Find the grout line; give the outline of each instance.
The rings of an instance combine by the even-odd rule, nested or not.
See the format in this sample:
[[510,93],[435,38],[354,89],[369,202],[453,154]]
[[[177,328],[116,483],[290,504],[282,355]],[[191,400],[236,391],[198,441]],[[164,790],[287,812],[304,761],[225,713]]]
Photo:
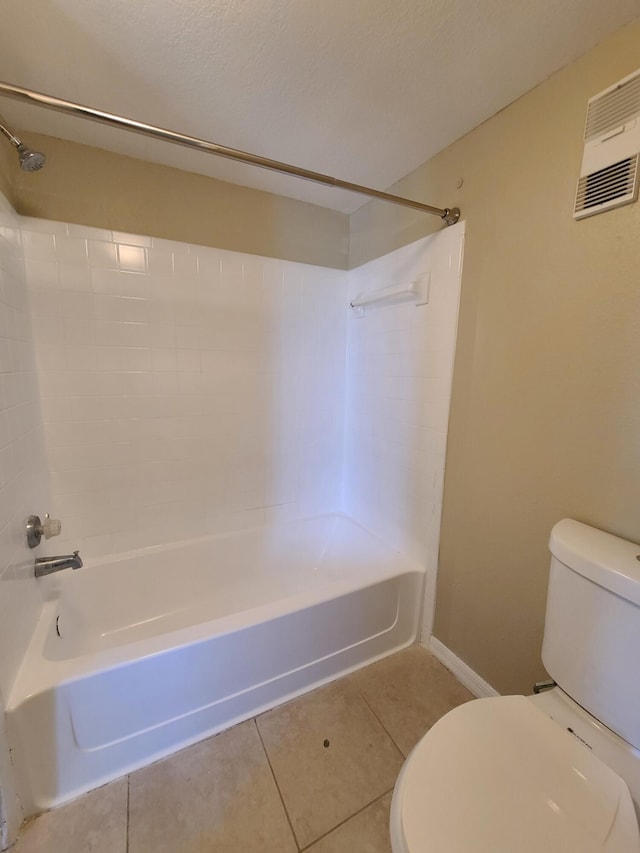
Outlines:
[[280,799],[291,831],[294,842],[298,851],[301,850],[286,804],[279,785],[265,745],[257,721],[257,717],[253,718],[256,729],[259,738],[266,758]]
[[308,845],[301,849],[300,853],[303,853],[308,850],[319,841],[325,838],[339,828],[377,802],[394,790],[393,786],[392,788],[384,792],[337,824],[329,830],[316,838]]
[[127,774],[127,808],[126,831],[126,853],[129,853],[129,837],[130,815],[130,774]]
[[400,754],[404,762],[408,756],[405,756],[400,747],[395,740],[387,728],[384,724],[379,716],[374,710],[365,696],[359,689],[358,692],[359,694],[373,715],[385,732],[393,744]]

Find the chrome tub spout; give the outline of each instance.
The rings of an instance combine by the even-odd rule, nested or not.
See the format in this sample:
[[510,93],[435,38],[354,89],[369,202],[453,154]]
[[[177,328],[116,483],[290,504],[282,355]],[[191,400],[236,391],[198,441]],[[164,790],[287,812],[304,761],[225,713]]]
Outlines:
[[71,555],[66,555],[37,558],[35,561],[34,572],[36,577],[41,577],[67,568],[78,569],[82,567],[83,563],[77,550]]

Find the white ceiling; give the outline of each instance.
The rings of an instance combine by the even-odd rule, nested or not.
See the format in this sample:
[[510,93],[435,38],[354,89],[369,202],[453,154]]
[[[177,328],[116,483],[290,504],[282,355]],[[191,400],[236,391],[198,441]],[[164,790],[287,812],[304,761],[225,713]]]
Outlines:
[[[639,14],[640,0],[357,0],[2,0],[0,7],[0,79],[352,181],[383,189]],[[51,134],[346,211],[362,205],[364,198],[201,154],[1,98],[0,111],[18,128]]]

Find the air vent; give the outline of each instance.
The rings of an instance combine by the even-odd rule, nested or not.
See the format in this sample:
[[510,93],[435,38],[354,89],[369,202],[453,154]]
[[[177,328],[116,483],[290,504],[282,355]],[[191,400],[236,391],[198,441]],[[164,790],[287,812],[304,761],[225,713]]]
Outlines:
[[640,146],[640,69],[589,99],[585,127],[585,143],[573,214],[575,219],[580,219],[636,201],[638,197],[638,181]]
[[638,72],[589,100],[584,137],[587,142],[620,128],[640,116],[640,73]]
[[578,219],[625,204],[635,201],[638,195],[638,154],[622,161],[580,178],[578,182],[574,215]]

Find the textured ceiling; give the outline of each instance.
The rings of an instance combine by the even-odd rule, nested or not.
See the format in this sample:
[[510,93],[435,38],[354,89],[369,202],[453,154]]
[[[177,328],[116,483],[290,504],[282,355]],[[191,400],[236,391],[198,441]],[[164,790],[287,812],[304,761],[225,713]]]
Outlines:
[[[349,180],[385,188],[640,13],[640,0],[337,0],[4,0],[0,4],[0,79]],[[244,166],[0,98],[0,111],[20,129],[44,132],[349,212],[364,202],[362,197]]]

